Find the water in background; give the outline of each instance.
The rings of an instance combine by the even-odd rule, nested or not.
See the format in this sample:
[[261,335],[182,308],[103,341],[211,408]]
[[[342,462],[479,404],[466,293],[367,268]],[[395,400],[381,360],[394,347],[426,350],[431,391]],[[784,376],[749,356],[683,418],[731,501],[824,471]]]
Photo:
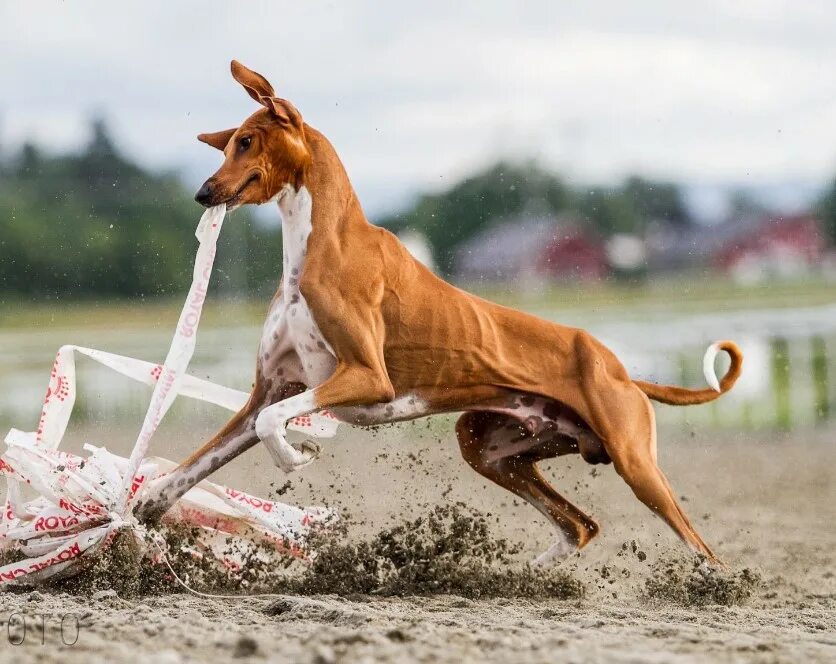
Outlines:
[[[794,429],[823,422],[831,418],[836,400],[833,377],[836,372],[836,305],[767,309],[691,315],[644,308],[632,314],[620,311],[617,317],[603,313],[533,309],[533,313],[564,324],[585,327],[616,352],[634,378],[699,387],[703,386],[702,357],[708,343],[720,339],[733,339],[741,345],[745,356],[743,375],[732,392],[711,405],[687,408],[657,407],[659,423],[674,425],[692,424],[745,429],[765,428]],[[165,356],[172,332],[164,328],[138,328],[86,329],[0,330],[0,426],[4,432],[12,426],[25,430],[35,429],[54,354],[62,344],[73,343],[159,363]],[[81,356],[77,360],[79,394],[74,415],[75,421],[140,423],[150,397],[150,389]],[[202,328],[190,373],[246,392],[252,384],[259,333],[258,325]],[[201,417],[211,406],[183,399],[170,417]],[[718,358],[717,375],[724,373],[727,361]]]

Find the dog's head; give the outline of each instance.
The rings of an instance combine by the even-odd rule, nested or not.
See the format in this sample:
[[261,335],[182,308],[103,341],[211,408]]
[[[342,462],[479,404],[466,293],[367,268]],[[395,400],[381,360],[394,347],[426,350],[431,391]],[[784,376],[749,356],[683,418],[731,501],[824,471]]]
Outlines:
[[299,111],[288,101],[275,97],[272,86],[264,77],[233,60],[231,66],[232,77],[242,85],[249,95],[264,107],[249,117],[239,127],[218,132],[198,135],[199,140],[224,152],[225,159],[219,170],[204,183],[195,196],[196,201],[207,207],[225,203],[230,210],[245,204],[261,204],[274,198],[288,185],[298,190],[302,185],[305,172],[311,160],[305,133],[305,126]]

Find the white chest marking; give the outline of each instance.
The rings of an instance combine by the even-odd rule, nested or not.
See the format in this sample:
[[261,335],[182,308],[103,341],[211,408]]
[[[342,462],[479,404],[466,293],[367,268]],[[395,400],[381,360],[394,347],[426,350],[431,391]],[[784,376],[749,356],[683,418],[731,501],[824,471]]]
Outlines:
[[316,387],[330,377],[336,366],[336,356],[322,334],[299,287],[307,249],[308,238],[312,229],[311,221],[312,199],[307,189],[303,187],[297,192],[288,186],[278,197],[278,205],[282,218],[283,266],[281,296],[275,302],[269,314],[263,330],[260,352],[263,374],[268,377],[275,374],[282,380],[300,380],[311,388]]

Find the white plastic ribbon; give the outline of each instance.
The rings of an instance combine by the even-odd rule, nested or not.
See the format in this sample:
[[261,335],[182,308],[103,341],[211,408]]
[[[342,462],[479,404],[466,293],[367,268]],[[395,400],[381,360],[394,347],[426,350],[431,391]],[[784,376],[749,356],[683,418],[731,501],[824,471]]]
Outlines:
[[197,330],[207,293],[216,251],[216,243],[225,217],[226,205],[220,205],[206,210],[199,223],[196,233],[199,244],[193,271],[193,278],[186,301],[181,313],[170,348],[153,391],[150,404],[135,444],[113,509],[117,514],[125,515],[135,474],[146,455],[153,435],[176,397],[196,345]]
[[[152,479],[174,468],[174,462],[146,456],[155,431],[178,393],[232,410],[240,410],[250,395],[186,374],[195,347],[197,330],[214,262],[217,239],[223,223],[226,206],[218,206],[205,211],[195,232],[200,244],[196,256],[192,283],[164,364],[156,364],[80,346],[63,345],[56,355],[37,430],[28,434],[12,428],[5,440],[9,448],[0,460],[0,471],[7,479],[7,498],[0,519],[0,549],[16,546],[28,558],[0,567],[0,583],[38,580],[68,570],[74,563],[105,545],[117,530],[126,525],[141,533],[131,511],[133,500]],[[331,516],[323,507],[302,509],[267,500],[204,480],[184,495],[166,516],[167,520],[201,527],[203,546],[229,568],[238,564],[225,545],[231,537],[268,541],[282,551],[301,556],[304,537],[312,524]],[[76,400],[75,352],[84,355],[128,377],[155,387],[135,445],[128,460],[112,454],[105,449],[86,445],[89,456],[84,458],[58,451]],[[287,427],[319,437],[335,436],[338,421],[325,412],[293,419]],[[24,500],[21,488],[27,486],[37,493],[36,499]]]

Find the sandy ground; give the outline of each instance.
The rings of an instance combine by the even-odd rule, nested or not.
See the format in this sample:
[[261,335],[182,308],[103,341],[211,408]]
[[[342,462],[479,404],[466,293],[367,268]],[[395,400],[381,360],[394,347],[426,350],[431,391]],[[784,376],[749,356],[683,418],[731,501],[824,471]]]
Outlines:
[[[44,590],[0,594],[0,662],[179,662],[191,661],[318,662],[410,661],[545,662],[836,661],[836,484],[836,430],[816,430],[787,437],[694,431],[686,425],[660,434],[660,461],[698,529],[737,573],[745,567],[758,571],[763,581],[742,605],[684,605],[672,600],[647,598],[646,588],[666,561],[684,559],[685,554],[667,528],[640,505],[610,467],[590,467],[578,459],[559,459],[546,465],[556,487],[599,520],[603,534],[578,557],[560,563],[587,588],[582,599],[560,600],[503,599],[472,600],[454,596],[391,598],[362,596],[256,597],[239,600],[206,599],[183,594],[122,598],[111,594],[70,594]],[[491,514],[497,534],[525,544],[527,558],[546,548],[552,533],[533,509],[475,475],[459,458],[449,421],[420,422],[373,432],[346,432],[326,443],[323,458],[294,476],[284,500],[308,505],[326,500],[364,518],[369,532],[426,510],[426,505],[462,500]],[[221,481],[265,496],[288,479],[272,466],[265,451],[257,448],[217,474]],[[210,432],[215,424],[207,419],[188,433],[172,426],[160,433],[155,452],[176,460]],[[117,451],[129,448],[130,429],[105,442],[91,429],[72,433],[70,449],[89,439]]]

